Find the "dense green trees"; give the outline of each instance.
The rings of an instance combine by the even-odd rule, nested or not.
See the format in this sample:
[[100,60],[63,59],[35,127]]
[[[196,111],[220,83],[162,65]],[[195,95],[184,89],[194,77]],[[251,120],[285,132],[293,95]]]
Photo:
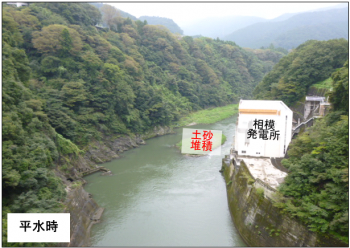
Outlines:
[[257,99],[283,100],[286,104],[291,105],[305,96],[308,89],[311,85],[328,78],[336,68],[340,68],[344,63],[348,56],[348,42],[343,39],[338,40],[320,41],[310,41],[306,42],[290,53],[281,59],[271,72],[269,72],[254,90],[254,97]]
[[285,212],[301,220],[313,231],[320,232],[327,235],[332,234],[348,243],[348,156],[349,152],[348,139],[348,101],[349,97],[348,88],[348,44],[347,40],[316,41],[310,41],[306,42],[280,60],[258,85],[254,91],[254,98],[259,99],[281,100],[291,106],[305,96],[307,91],[310,86],[331,77],[333,89],[328,94],[333,109],[325,118],[315,120],[315,125],[299,135],[291,142],[288,152],[289,158],[282,160],[283,165],[289,169],[288,175],[279,189],[281,199],[275,204]]
[[349,97],[348,86],[348,60],[341,69],[332,74],[333,84],[333,89],[330,93],[330,101],[332,104],[332,111],[324,118],[316,121],[315,125],[297,137],[291,144],[288,153],[289,158],[282,160],[283,165],[289,169],[289,173],[279,190],[285,198],[276,204],[276,205],[292,215],[302,220],[313,231],[332,234],[348,243],[349,225],[349,219],[348,215],[349,207],[348,203],[349,201],[348,195],[349,183],[348,179],[349,169],[349,147],[348,143],[349,139],[348,101]]
[[333,85],[332,90],[329,94],[329,99],[331,103],[332,101],[334,111],[341,111],[348,112],[349,110],[349,77],[348,73],[349,69],[349,61],[347,61],[344,65],[344,67],[343,67],[336,72],[332,74],[332,78],[333,82],[332,87]]
[[[68,174],[73,165],[71,161],[82,153],[92,140],[102,140],[107,136],[136,133],[141,133],[158,125],[167,125],[194,110],[235,102],[242,98],[250,98],[254,88],[281,57],[281,53],[271,49],[254,51],[240,48],[233,42],[226,42],[203,37],[197,39],[174,35],[162,26],[149,25],[144,22],[112,16],[109,29],[101,29],[94,26],[102,21],[102,15],[94,6],[82,3],[34,3],[27,7],[3,6],[3,86],[3,127],[3,228],[6,228],[6,212],[59,212],[65,196],[64,186],[53,172],[54,168]],[[347,42],[343,40],[333,40],[326,42],[309,41],[281,60],[256,89],[255,96],[261,98],[280,99],[292,104],[314,82],[327,78],[334,69],[342,66],[347,58]],[[313,145],[299,145],[300,149],[312,152],[305,160],[319,166],[324,154],[330,168],[339,162],[340,170],[344,169],[344,159],[336,160],[332,157],[327,157],[332,149],[342,156],[346,147],[336,148],[335,138],[345,134],[345,119],[337,118],[349,111],[346,107],[348,83],[347,69],[342,68],[333,75],[334,91],[329,95],[335,110],[332,119],[337,128],[321,127],[332,137],[329,147],[325,148],[321,138],[315,138]],[[341,234],[345,231],[339,226],[344,222],[344,212],[335,210],[325,219],[333,224],[327,227],[322,225],[321,230],[332,230]],[[326,187],[326,193],[336,191],[343,181],[339,180]],[[298,167],[291,157],[289,168]],[[320,169],[320,180],[328,174]],[[286,188],[286,194],[303,195],[292,192]],[[340,198],[334,198],[333,205],[338,203]],[[318,205],[310,198],[310,204]],[[339,176],[344,172],[334,171]],[[291,188],[295,186],[292,179]]]
[[83,26],[95,25],[99,23],[101,19],[101,14],[99,10],[95,7],[87,3],[82,3],[78,4],[74,3],[37,3],[34,8],[36,7],[48,9],[44,11],[46,12],[49,10],[59,15],[66,20],[71,24]]
[[[52,212],[61,211],[62,207],[60,202],[65,198],[65,192],[61,180],[53,173],[52,169],[55,161],[59,160],[59,145],[54,142],[56,133],[49,123],[48,117],[43,111],[43,100],[38,98],[28,88],[29,80],[31,76],[28,60],[24,50],[12,47],[4,41],[3,46],[3,63],[4,67],[3,74],[2,96],[3,108],[3,122],[2,129],[3,133],[2,154],[2,176],[3,210],[2,214],[3,224],[3,228],[6,228],[6,214],[9,212]],[[5,243],[6,232],[3,232],[3,241]],[[3,243],[4,246],[9,244]],[[16,32],[11,34],[16,35]]]
[[113,19],[118,16],[120,16],[120,15],[117,10],[113,7],[109,5],[105,4],[100,9],[103,14],[103,19],[106,24],[107,22],[107,24],[110,29],[113,23]]
[[93,5],[81,3],[35,3],[19,8],[3,5],[3,82],[2,87],[3,127],[3,227],[6,228],[6,212],[49,212],[60,211],[65,195],[64,187],[53,171],[69,175],[74,159],[84,154],[83,150],[94,140],[102,140],[107,136],[137,133],[141,133],[158,125],[168,125],[191,111],[212,106],[219,106],[238,101],[240,97],[249,98],[253,89],[267,71],[262,70],[272,61],[258,59],[252,51],[245,51],[231,42],[216,41],[208,38],[194,39],[190,37],[175,36],[162,26],[147,25],[147,22],[135,21],[112,15],[109,21],[110,29],[97,28],[94,25],[102,22],[102,15]]
[[37,49],[38,52],[48,54],[55,55],[68,56],[69,53],[76,54],[80,52],[82,48],[82,42],[79,33],[75,30],[66,26],[62,25],[48,25],[50,26],[43,27],[41,31],[33,32],[32,37],[33,47]]
[[327,122],[331,116],[326,119],[318,122],[309,131],[304,133],[292,142],[288,154],[290,158],[282,162],[290,171],[285,181],[279,190],[286,196],[291,197],[280,203],[278,205],[288,212],[304,221],[312,231],[317,231],[325,233],[329,232],[347,241],[348,233],[348,165],[348,156],[349,152],[348,145],[348,116],[344,116],[332,125],[327,126]]
[[181,35],[183,34],[183,30],[171,19],[162,17],[148,16],[143,16],[139,17],[139,20],[144,22],[145,20],[148,24],[153,25],[162,25],[169,29],[169,31],[175,34],[179,34]]

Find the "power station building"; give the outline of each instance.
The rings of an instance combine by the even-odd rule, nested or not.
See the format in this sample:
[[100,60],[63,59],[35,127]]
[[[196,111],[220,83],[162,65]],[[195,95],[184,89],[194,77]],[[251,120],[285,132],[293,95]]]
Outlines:
[[240,100],[239,107],[239,113],[238,117],[234,143],[235,149],[239,156],[268,157],[284,157],[287,149],[292,137],[292,121],[293,113],[282,101],[262,100]]

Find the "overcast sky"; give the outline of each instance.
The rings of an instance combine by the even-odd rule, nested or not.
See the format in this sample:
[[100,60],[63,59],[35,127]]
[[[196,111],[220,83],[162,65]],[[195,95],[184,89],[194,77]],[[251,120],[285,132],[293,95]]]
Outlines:
[[268,3],[259,2],[251,3],[253,2],[247,3],[207,3],[203,2],[195,3],[167,3],[164,1],[161,3],[127,3],[105,2],[138,18],[143,15],[164,17],[172,19],[180,26],[185,26],[196,20],[208,17],[225,16],[253,16],[262,17],[268,19],[272,19],[286,13],[293,13],[313,10],[336,5],[340,2],[333,2],[323,3],[319,2],[305,3],[288,3],[284,2]]

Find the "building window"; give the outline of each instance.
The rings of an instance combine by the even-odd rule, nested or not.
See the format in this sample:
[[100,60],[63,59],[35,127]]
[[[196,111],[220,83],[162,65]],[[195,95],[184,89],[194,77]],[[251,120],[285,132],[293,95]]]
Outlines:
[[242,153],[246,153],[246,151],[242,151]]
[[260,152],[256,152],[256,154],[260,154]]

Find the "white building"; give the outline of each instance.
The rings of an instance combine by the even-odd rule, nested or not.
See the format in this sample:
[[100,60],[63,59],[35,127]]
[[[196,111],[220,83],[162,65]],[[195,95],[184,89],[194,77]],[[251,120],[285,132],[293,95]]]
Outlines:
[[284,157],[287,149],[292,137],[292,121],[293,113],[282,101],[262,100],[241,100],[239,104],[239,113],[235,136],[235,149],[238,153],[239,156],[270,157]]

